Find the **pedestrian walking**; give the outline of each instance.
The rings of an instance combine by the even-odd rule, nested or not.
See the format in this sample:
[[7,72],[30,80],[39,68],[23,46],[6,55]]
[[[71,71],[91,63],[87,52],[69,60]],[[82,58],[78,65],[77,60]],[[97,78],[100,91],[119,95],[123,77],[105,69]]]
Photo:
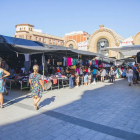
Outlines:
[[34,105],[36,110],[40,108],[37,106],[37,105],[40,100],[41,99],[43,90],[45,90],[44,83],[43,85],[43,80],[41,79],[41,75],[38,73],[39,67],[38,65],[34,65],[33,68],[33,70],[34,72],[30,74],[29,79],[29,81],[31,89],[31,95],[33,98]]
[[111,81],[113,84],[114,78],[114,70],[111,66],[109,74],[110,79],[110,83]]
[[88,85],[92,84],[91,83],[91,79],[92,77],[90,72],[88,72]]
[[78,88],[79,87],[79,83],[80,77],[79,76],[80,72],[80,68],[81,67],[77,66],[75,76],[76,87]]
[[4,81],[3,79],[6,77],[10,76],[10,73],[7,71],[1,68],[0,69],[0,100],[1,108],[3,108],[3,94],[5,90],[4,83],[3,85]]
[[131,86],[132,81],[134,73],[132,69],[132,67],[128,67],[127,72],[127,74],[129,86]]
[[100,72],[101,74],[101,82],[104,82],[104,78],[106,75],[106,71],[103,67]]
[[138,70],[135,64],[133,67],[133,84],[136,84],[137,86],[137,76]]
[[94,68],[92,72],[93,77],[93,81],[92,84],[96,85],[96,77],[98,73],[98,72],[96,68]]
[[88,81],[88,68],[87,65],[83,71],[84,73],[84,85],[87,85]]
[[74,83],[75,71],[73,68],[73,66],[71,66],[67,71],[67,73],[70,73],[71,75],[69,78],[69,84],[71,90],[74,86]]

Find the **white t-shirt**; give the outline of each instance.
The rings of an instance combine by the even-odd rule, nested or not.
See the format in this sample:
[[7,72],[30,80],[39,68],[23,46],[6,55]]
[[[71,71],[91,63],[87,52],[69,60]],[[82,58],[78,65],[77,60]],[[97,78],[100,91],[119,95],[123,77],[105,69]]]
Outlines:
[[131,69],[130,68],[127,74],[127,76],[133,76],[133,70]]

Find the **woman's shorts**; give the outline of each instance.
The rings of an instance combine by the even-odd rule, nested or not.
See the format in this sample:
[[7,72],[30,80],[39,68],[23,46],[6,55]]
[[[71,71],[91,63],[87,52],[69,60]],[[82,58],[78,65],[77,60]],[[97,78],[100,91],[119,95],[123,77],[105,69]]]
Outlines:
[[85,75],[84,78],[84,82],[88,82],[88,75]]

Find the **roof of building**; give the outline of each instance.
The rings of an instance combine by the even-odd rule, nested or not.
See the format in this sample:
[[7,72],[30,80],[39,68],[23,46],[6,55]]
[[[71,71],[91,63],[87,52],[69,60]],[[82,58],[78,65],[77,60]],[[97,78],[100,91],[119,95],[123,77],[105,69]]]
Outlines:
[[56,36],[43,33],[34,31],[30,31],[30,33],[34,35],[46,37],[50,38],[54,38],[59,40],[63,40],[63,38],[61,37]]
[[29,26],[33,27],[35,26],[27,23],[22,23],[24,24],[18,24],[14,27],[21,26]]
[[74,32],[66,33],[65,36],[73,35],[80,34],[82,34],[87,33],[88,34],[87,32],[83,31],[72,31]]

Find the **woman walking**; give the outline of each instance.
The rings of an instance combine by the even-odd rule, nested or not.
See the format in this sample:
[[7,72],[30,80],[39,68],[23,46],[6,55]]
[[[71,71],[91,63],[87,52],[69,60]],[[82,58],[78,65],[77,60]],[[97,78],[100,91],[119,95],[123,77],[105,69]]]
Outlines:
[[74,88],[74,81],[73,83],[75,75],[75,69],[74,71],[73,66],[72,66],[68,69],[70,70],[66,70],[68,74],[69,72],[71,75],[69,78],[69,83],[70,89]]
[[76,69],[76,75],[75,73],[76,79],[75,77],[76,85],[77,89],[79,86],[79,79],[80,69],[78,65]]
[[100,70],[101,76],[101,82],[104,82],[104,78],[106,75],[106,71],[103,67],[101,71]]
[[132,67],[129,67],[127,70],[127,74],[129,86],[131,86],[132,81],[133,77],[133,72]]
[[88,81],[88,70],[87,65],[83,71],[84,73],[84,85],[87,85]]
[[5,89],[4,88],[4,80],[2,80],[6,77],[10,76],[10,73],[5,70],[1,68],[0,69],[0,100],[1,108],[3,108],[3,94]]
[[93,83],[92,84],[96,85],[96,77],[98,72],[96,68],[94,68],[92,73],[93,77]]
[[33,98],[34,104],[36,111],[39,107],[37,105],[40,100],[42,96],[42,91],[46,89],[45,88],[42,80],[41,77],[42,76],[38,73],[39,67],[38,65],[34,65],[33,68],[33,70],[34,72],[30,74],[29,78],[29,82],[31,87],[31,95]]
[[112,67],[111,68],[109,73],[110,81],[111,82],[113,83],[114,79],[114,71]]

